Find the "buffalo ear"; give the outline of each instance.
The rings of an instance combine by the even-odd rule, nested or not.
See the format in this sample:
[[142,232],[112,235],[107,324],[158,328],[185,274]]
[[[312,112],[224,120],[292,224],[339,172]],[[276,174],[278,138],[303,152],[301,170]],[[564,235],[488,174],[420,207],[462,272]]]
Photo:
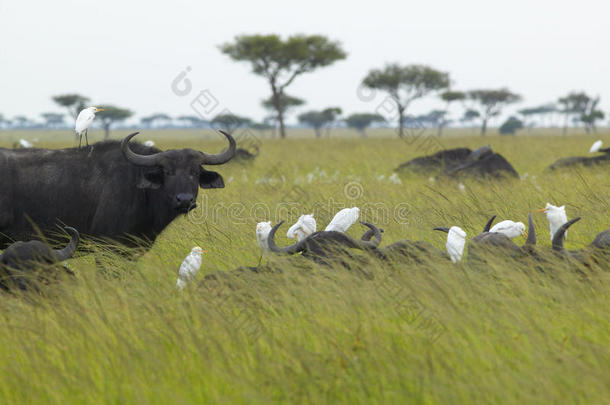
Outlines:
[[213,188],[224,188],[225,186],[222,176],[216,172],[206,170],[202,168],[199,175],[199,183],[200,187],[204,189]]
[[142,189],[157,189],[161,187],[163,183],[163,175],[160,171],[156,170],[157,171],[147,171],[143,172],[136,185],[137,188]]

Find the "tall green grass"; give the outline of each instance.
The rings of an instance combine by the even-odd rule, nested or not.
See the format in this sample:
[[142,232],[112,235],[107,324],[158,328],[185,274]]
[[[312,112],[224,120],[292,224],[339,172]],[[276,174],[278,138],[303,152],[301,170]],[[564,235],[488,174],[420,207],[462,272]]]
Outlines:
[[[159,238],[151,250],[131,262],[99,247],[106,273],[98,270],[91,255],[68,261],[77,278],[47,289],[43,295],[0,295],[0,403],[412,403],[605,403],[610,397],[610,273],[604,263],[586,267],[558,259],[542,273],[530,259],[520,262],[493,256],[484,264],[425,261],[419,265],[395,263],[386,266],[374,260],[363,266],[367,276],[341,267],[323,268],[297,258],[266,256],[262,261],[284,269],[283,273],[235,275],[229,271],[240,266],[257,264],[260,256],[253,229],[261,220],[292,222],[298,214],[314,212],[321,230],[340,207],[361,206],[363,218],[385,228],[382,246],[401,239],[424,240],[444,250],[445,234],[432,231],[435,226],[459,225],[473,238],[491,215],[526,222],[528,212],[534,215],[541,252],[551,246],[545,215],[533,213],[547,202],[566,206],[568,216],[584,218],[570,229],[566,248],[584,248],[601,231],[610,227],[610,177],[606,168],[545,172],[544,168],[560,157],[586,154],[592,142],[600,138],[610,145],[610,135],[560,137],[550,134],[511,137],[449,136],[440,139],[443,147],[490,145],[513,164],[523,179],[491,182],[434,180],[410,174],[398,185],[386,179],[400,163],[427,152],[422,143],[372,135],[367,138],[352,138],[263,140],[260,154],[250,166],[231,163],[217,168],[227,182],[224,190],[200,190],[198,210],[173,222]],[[175,287],[178,266],[194,244],[208,250],[198,280],[180,294]],[[224,146],[220,138],[201,139],[191,134],[152,133],[160,148],[187,147],[216,151]],[[73,142],[69,135],[59,133],[55,139],[41,139],[42,146],[61,147]],[[201,282],[205,273],[227,272],[216,281]],[[284,236],[288,223],[278,233],[278,244],[293,243]],[[365,229],[355,224],[348,233],[357,238]],[[0,135],[0,146],[10,143]]]

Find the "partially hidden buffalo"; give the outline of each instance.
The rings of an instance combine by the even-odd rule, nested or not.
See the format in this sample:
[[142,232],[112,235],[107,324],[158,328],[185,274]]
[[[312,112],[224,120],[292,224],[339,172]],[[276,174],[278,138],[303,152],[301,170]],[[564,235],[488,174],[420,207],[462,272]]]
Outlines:
[[435,175],[439,174],[454,177],[467,176],[481,178],[518,177],[518,173],[510,163],[501,155],[494,152],[489,146],[485,146],[472,151],[467,148],[458,148],[441,151],[429,156],[419,157],[400,165],[396,170],[398,173],[408,170],[431,175]]
[[586,167],[591,167],[605,164],[606,165],[610,165],[610,148],[599,149],[600,154],[590,157],[578,156],[563,158],[559,159],[548,167],[549,170],[553,170],[571,167],[583,166]]
[[36,149],[13,150],[0,148],[0,249],[15,240],[29,240],[37,235],[36,228],[46,236],[55,230],[58,224],[70,224],[86,236],[113,240],[131,246],[144,242],[152,243],[168,224],[179,215],[194,208],[199,188],[224,188],[224,182],[220,174],[205,169],[203,165],[218,165],[228,162],[235,154],[236,142],[230,134],[220,131],[229,142],[229,148],[218,154],[210,154],[190,149],[160,151],[156,148],[129,141],[139,133],[132,133],[121,141],[106,141],[81,149],[74,148],[58,150]]

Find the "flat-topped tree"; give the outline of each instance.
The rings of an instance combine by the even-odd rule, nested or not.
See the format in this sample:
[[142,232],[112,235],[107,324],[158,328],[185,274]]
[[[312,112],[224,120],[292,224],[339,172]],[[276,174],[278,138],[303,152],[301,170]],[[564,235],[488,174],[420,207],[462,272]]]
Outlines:
[[121,122],[132,116],[133,112],[128,109],[126,109],[110,105],[102,105],[100,108],[104,110],[96,113],[96,116],[99,120],[104,130],[104,140],[107,140],[109,138],[110,130],[111,126],[116,123]]
[[601,110],[597,109],[600,100],[599,96],[594,99],[591,99],[587,105],[584,112],[580,115],[580,120],[584,123],[586,132],[588,133],[592,131],[596,133],[596,121],[604,119],[605,115]]
[[[279,102],[281,107],[282,113],[284,119],[290,111],[299,106],[305,104],[305,101],[302,99],[288,95],[284,93],[279,98]],[[261,105],[266,109],[272,112],[270,115],[265,118],[265,121],[270,121],[280,124],[279,119],[273,96],[269,97],[269,98],[262,100]]]
[[366,128],[370,127],[372,123],[377,122],[384,122],[385,118],[379,114],[365,113],[355,113],[357,114],[352,114],[344,119],[344,121],[349,128],[352,128],[360,132],[363,137],[366,136]]
[[86,108],[86,104],[89,100],[89,98],[76,93],[74,94],[67,94],[55,96],[52,97],[53,101],[60,106],[66,108],[71,116],[72,116],[75,120],[79,113],[82,109]]
[[325,109],[321,111],[310,111],[299,115],[298,118],[301,123],[313,128],[316,134],[316,137],[321,137],[321,132],[322,128],[326,127],[328,129],[332,123],[336,121],[339,116],[342,112],[341,108],[335,107],[331,107]]
[[568,124],[571,117],[576,117],[578,120],[582,114],[584,114],[591,100],[591,99],[586,93],[582,92],[571,92],[566,96],[558,99],[558,103],[560,107],[558,111],[564,114],[565,119],[564,123],[563,132],[564,136],[567,132]]
[[448,87],[450,83],[449,74],[437,70],[431,67],[423,65],[409,65],[403,66],[395,63],[393,64],[388,64],[382,69],[377,69],[371,70],[363,80],[364,86],[373,89],[381,90],[387,92],[396,105],[399,131],[398,132],[399,137],[404,137],[404,126],[406,111],[412,101],[423,97],[428,94]]
[[253,121],[246,117],[240,116],[230,113],[222,113],[217,115],[211,120],[211,124],[216,127],[224,130],[229,133],[233,133],[235,129],[249,125]]
[[492,89],[472,90],[467,93],[468,98],[479,105],[479,110],[477,111],[480,115],[482,121],[481,128],[481,135],[485,135],[489,119],[490,119],[501,114],[502,108],[509,104],[515,103],[521,101],[521,96],[511,92],[507,89],[503,88],[504,89]]
[[196,116],[188,115],[184,115],[176,118],[179,121],[183,121],[181,122],[189,123],[187,125],[193,128],[200,128],[204,127],[209,124],[209,122]]
[[277,115],[277,119],[280,127],[280,136],[285,139],[284,111],[284,105],[281,100],[285,90],[298,76],[324,66],[328,66],[335,62],[347,58],[339,42],[330,41],[327,37],[319,35],[293,35],[284,40],[278,35],[272,34],[270,35],[241,35],[236,37],[233,43],[227,43],[220,46],[220,50],[234,60],[250,62],[253,73],[265,77],[270,85],[272,94],[270,100]]

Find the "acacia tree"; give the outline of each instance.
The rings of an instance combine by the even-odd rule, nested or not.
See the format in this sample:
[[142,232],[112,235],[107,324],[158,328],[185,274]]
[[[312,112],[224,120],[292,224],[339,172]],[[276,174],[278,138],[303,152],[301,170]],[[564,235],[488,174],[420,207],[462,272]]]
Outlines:
[[152,128],[155,123],[159,123],[159,122],[167,124],[171,121],[171,117],[169,115],[162,113],[156,113],[149,116],[141,118],[140,122],[146,127],[148,128]]
[[479,119],[481,115],[478,111],[471,109],[467,109],[464,113],[460,121],[466,125],[470,124],[471,126],[475,120]]
[[[280,96],[279,101],[280,106],[283,113],[282,114],[284,119],[290,111],[299,106],[305,104],[304,100],[299,98],[288,95],[284,93]],[[276,128],[279,124],[281,126],[275,103],[273,95],[267,99],[261,101],[261,105],[267,110],[271,111],[271,114],[265,118],[265,122],[273,122]]]
[[211,120],[211,124],[228,132],[228,133],[232,133],[235,129],[249,125],[253,121],[246,117],[240,116],[230,113],[222,113],[217,115]]
[[411,102],[428,94],[448,87],[450,83],[449,74],[445,73],[424,65],[412,65],[402,66],[398,64],[388,64],[382,69],[371,70],[363,80],[363,84],[368,88],[381,90],[387,92],[396,105],[398,113],[399,138],[404,136],[404,124],[406,111]]
[[503,88],[504,89],[494,89],[472,90],[467,93],[468,98],[474,102],[479,104],[479,113],[482,121],[481,128],[481,135],[484,136],[486,132],[489,119],[494,117],[500,115],[503,107],[509,104],[517,102],[521,100],[521,97],[517,94],[511,92],[507,89]]
[[592,132],[590,131],[596,132],[596,121],[604,119],[605,115],[602,111],[597,109],[597,106],[600,100],[599,95],[597,98],[590,100],[586,107],[584,112],[581,114],[580,119],[585,125],[585,129],[587,133]]
[[366,128],[370,127],[372,123],[377,122],[384,122],[385,118],[379,114],[363,113],[355,113],[357,114],[352,114],[344,119],[344,121],[348,127],[357,130],[364,138],[366,135]]
[[334,42],[321,35],[297,35],[291,36],[284,40],[277,35],[245,35],[237,36],[234,42],[221,45],[219,50],[234,60],[250,62],[253,73],[264,77],[268,82],[271,88],[271,101],[276,113],[280,129],[280,136],[285,139],[284,110],[282,100],[285,90],[298,76],[346,58],[346,54],[338,42]]
[[563,135],[567,133],[568,124],[571,118],[580,118],[585,112],[592,99],[584,92],[571,92],[566,96],[558,99],[558,103],[560,106],[559,110],[564,116]]
[[316,134],[316,137],[321,137],[321,129],[325,127],[328,129],[327,136],[330,130],[330,125],[337,120],[338,116],[342,113],[341,109],[337,107],[331,107],[325,109],[321,111],[310,111],[299,115],[298,118],[299,122],[313,128]]
[[67,94],[55,96],[52,97],[53,101],[60,106],[66,108],[71,116],[72,116],[75,120],[81,110],[84,109],[86,104],[89,100],[89,98],[75,93],[76,94]]
[[209,122],[196,116],[186,115],[181,116],[177,117],[177,120],[180,121],[187,123],[187,125],[191,127],[192,128],[201,128],[207,125],[209,125]]
[[108,139],[110,134],[110,129],[113,124],[123,121],[132,116],[133,112],[127,109],[121,108],[115,106],[109,105],[106,105],[99,107],[104,109],[96,113],[96,118],[98,118],[104,131],[104,140]]
[[446,103],[445,114],[443,114],[443,119],[444,125],[438,126],[438,131],[437,135],[441,137],[443,128],[450,122],[446,117],[449,113],[450,104],[456,101],[462,101],[466,99],[466,93],[460,91],[456,91],[448,90],[440,94],[440,98]]

